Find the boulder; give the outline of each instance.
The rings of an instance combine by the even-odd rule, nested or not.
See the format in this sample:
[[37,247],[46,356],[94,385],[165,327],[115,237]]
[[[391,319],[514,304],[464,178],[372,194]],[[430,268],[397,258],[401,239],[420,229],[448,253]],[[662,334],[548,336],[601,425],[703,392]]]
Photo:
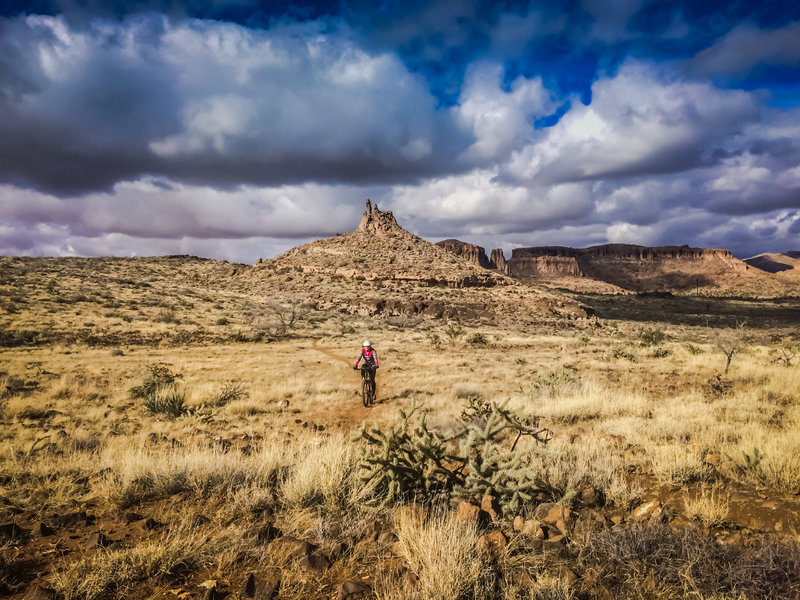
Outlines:
[[250,573],[242,587],[239,596],[240,599],[274,600],[277,596],[280,586],[280,579],[275,577],[264,580],[257,577],[252,573]]
[[86,543],[86,547],[90,549],[94,549],[107,547],[112,544],[112,540],[106,536],[103,532],[94,532],[88,539]]
[[555,503],[550,502],[546,503],[543,503],[538,506],[534,514],[535,518],[545,523],[556,525],[555,524],[559,521],[567,522],[571,516],[571,511],[562,505]]
[[504,533],[500,530],[496,530],[479,537],[476,547],[477,551],[488,555],[494,558],[498,558],[507,546],[508,540]]
[[15,523],[14,522],[0,525],[0,543],[15,540],[25,536],[30,532],[22,528]]
[[56,600],[58,597],[57,592],[53,589],[37,585],[33,585],[27,592],[24,597],[24,600]]
[[347,580],[342,582],[339,586],[338,591],[338,600],[360,600],[374,597],[373,589],[367,584],[363,582]]
[[456,513],[454,518],[459,522],[466,523],[474,523],[479,527],[484,527],[489,523],[491,519],[488,513],[487,513],[477,506],[465,501],[461,501],[458,505]]
[[655,498],[641,504],[632,511],[630,515],[631,520],[638,522],[646,521],[655,518],[661,514],[662,506],[660,500]]

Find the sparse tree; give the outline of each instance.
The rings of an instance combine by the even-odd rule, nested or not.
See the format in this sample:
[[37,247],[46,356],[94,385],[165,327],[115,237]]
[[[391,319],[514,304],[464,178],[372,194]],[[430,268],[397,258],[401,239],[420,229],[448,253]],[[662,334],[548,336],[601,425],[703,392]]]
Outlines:
[[277,320],[277,333],[282,336],[286,335],[294,329],[308,314],[312,308],[311,306],[295,299],[288,299],[287,301],[281,302],[276,301],[266,304],[266,310]]
[[800,343],[786,336],[770,349],[770,353],[774,361],[775,362],[782,365],[787,368],[791,366],[793,360],[800,351]]
[[724,374],[727,375],[733,358],[739,354],[746,348],[747,342],[745,334],[745,321],[737,322],[735,327],[729,328],[721,332],[716,336],[715,345],[722,352],[726,359]]

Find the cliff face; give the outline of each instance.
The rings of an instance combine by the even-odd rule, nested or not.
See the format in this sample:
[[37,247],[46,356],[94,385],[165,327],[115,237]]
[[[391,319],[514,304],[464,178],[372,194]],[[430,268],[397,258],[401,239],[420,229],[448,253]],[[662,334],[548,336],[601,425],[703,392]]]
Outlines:
[[497,248],[492,250],[491,255],[490,261],[498,271],[504,274],[509,274],[509,268],[502,249]]
[[447,239],[436,243],[436,245],[466,259],[471,263],[487,269],[494,268],[486,254],[484,248],[482,247],[455,239]]
[[551,275],[560,276],[583,277],[584,275],[579,265],[577,258],[573,256],[533,256],[529,257],[525,256],[520,257],[514,255],[508,263],[508,272],[511,276],[520,278],[529,277],[537,277]]

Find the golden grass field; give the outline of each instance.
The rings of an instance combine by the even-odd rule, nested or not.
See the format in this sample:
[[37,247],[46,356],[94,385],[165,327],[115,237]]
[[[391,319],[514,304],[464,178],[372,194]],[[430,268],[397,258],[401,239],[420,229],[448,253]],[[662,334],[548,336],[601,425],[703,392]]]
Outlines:
[[[792,357],[799,341],[788,327],[728,328],[600,318],[547,331],[399,317],[382,319],[329,311],[309,311],[288,327],[281,324],[291,307],[218,290],[225,284],[211,277],[192,287],[165,267],[145,292],[104,279],[74,280],[51,273],[57,294],[30,278],[3,286],[4,347],[0,349],[0,527],[0,594],[21,598],[34,592],[64,599],[270,597],[272,583],[279,598],[481,599],[563,598],[799,598],[800,587],[800,356]],[[415,406],[431,431],[453,432],[468,403],[505,406],[549,429],[552,439],[544,446],[524,436],[518,444],[525,466],[547,483],[547,493],[489,520],[463,518],[463,500],[480,506],[483,498],[456,494],[429,504],[421,493],[386,506],[378,487],[363,480],[367,443],[357,435],[363,423],[385,432],[400,426],[399,411]],[[372,338],[381,357],[377,405],[361,405],[359,375],[351,369],[363,338]],[[177,378],[147,399],[133,392],[158,365]],[[559,524],[543,521],[536,508],[552,501],[571,510]],[[722,341],[732,338],[737,346],[726,375]],[[636,510],[656,498],[658,510],[641,518]],[[513,435],[499,440],[499,454],[511,452]],[[349,594],[340,585],[347,581],[369,585]],[[258,584],[252,595],[242,586],[251,572]],[[502,531],[502,542],[494,546],[483,536]],[[253,342],[254,322],[267,335]],[[177,417],[156,410],[177,405]],[[212,266],[218,276],[231,266]]]

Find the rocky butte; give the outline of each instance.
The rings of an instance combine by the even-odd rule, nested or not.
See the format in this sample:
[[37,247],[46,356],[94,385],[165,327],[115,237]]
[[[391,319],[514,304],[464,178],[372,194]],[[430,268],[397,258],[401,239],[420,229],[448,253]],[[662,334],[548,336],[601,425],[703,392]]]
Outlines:
[[275,258],[261,261],[241,277],[242,289],[253,286],[264,294],[312,303],[323,308],[335,308],[348,313],[395,315],[417,315],[450,319],[513,323],[530,323],[556,319],[585,317],[589,309],[560,293],[537,286],[525,285],[499,272],[484,267],[489,261],[474,250],[472,256],[465,260],[444,247],[433,244],[403,229],[390,211],[382,211],[368,200],[357,230],[296,247]]

